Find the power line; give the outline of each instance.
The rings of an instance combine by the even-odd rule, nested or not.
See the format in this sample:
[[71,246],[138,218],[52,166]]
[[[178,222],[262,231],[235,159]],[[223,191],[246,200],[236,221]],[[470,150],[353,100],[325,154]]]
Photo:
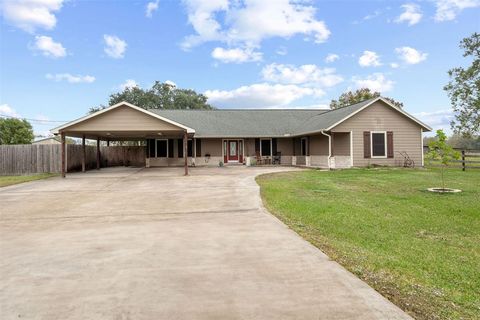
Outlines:
[[69,121],[57,120],[45,120],[39,119],[27,118],[11,116],[3,114],[0,114],[0,117],[8,118],[12,118],[16,119],[32,121],[42,123],[47,123],[45,122],[54,123],[64,123]]

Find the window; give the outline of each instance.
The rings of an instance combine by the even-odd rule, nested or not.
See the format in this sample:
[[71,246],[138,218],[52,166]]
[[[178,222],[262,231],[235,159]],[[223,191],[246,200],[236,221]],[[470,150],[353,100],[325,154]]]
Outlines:
[[262,156],[271,156],[271,139],[261,139],[260,147],[261,155]]
[[162,139],[160,140],[156,140],[156,157],[167,157],[168,155],[168,140],[166,139]]
[[386,157],[386,132],[371,132],[371,151],[372,157],[380,157],[378,158]]

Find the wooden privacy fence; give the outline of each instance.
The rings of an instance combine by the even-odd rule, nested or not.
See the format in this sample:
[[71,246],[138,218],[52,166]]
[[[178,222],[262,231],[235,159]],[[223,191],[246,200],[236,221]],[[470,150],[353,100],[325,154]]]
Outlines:
[[[0,175],[17,175],[37,173],[61,173],[61,145],[0,145]],[[101,167],[122,165],[129,166],[145,166],[145,147],[141,146],[100,146]],[[77,171],[81,170],[83,153],[81,145],[66,145],[66,164],[67,172]],[[96,168],[96,146],[86,146],[86,169]]]

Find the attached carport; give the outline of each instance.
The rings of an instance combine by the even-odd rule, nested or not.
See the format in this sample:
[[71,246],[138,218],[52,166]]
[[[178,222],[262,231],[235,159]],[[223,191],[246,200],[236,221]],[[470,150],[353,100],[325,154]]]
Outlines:
[[187,148],[189,137],[193,137],[195,130],[151,112],[133,105],[127,102],[120,103],[78,119],[56,128],[52,130],[53,134],[61,136],[61,150],[62,166],[61,164],[62,177],[66,177],[65,154],[66,137],[82,138],[82,171],[86,171],[86,139],[96,140],[97,147],[96,162],[96,168],[100,170],[100,141],[106,141],[108,146],[110,141],[145,141],[149,139],[170,138],[183,139],[183,149],[184,167],[185,175],[188,175]]

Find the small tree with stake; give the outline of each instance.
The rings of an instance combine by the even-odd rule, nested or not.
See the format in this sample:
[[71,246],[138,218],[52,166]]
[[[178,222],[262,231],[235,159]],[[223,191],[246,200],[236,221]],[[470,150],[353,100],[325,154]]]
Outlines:
[[429,161],[439,161],[441,164],[442,189],[437,191],[446,192],[451,191],[445,187],[445,183],[444,172],[446,167],[450,164],[452,160],[459,159],[460,157],[460,153],[454,150],[447,142],[447,137],[445,133],[441,129],[436,131],[436,138],[428,144],[429,150],[426,156]]

